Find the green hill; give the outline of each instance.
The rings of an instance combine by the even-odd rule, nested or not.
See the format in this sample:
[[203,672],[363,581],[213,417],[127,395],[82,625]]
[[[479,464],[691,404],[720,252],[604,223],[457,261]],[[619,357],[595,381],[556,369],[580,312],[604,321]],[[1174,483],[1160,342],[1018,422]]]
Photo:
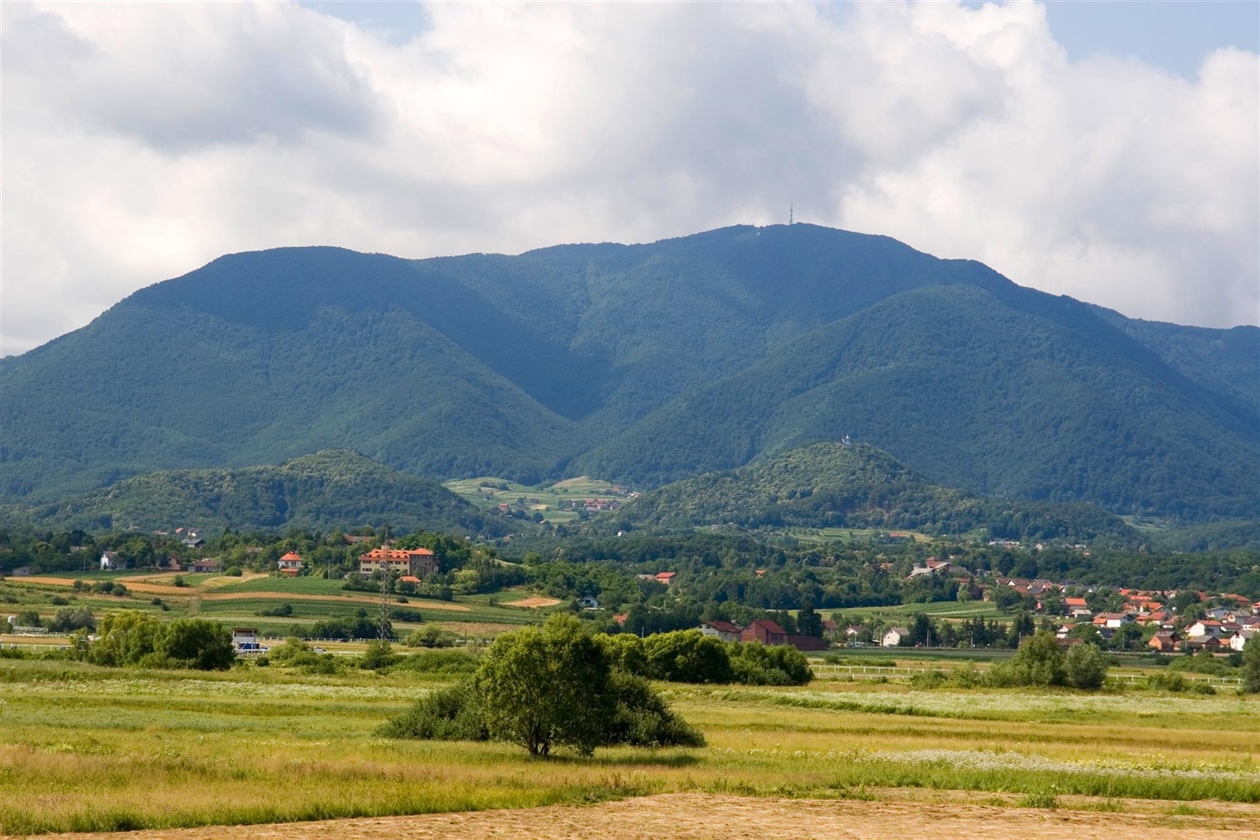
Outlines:
[[797,225],[729,228],[645,245],[566,245],[511,256],[481,255],[414,261],[328,248],[283,249],[225,256],[187,275],[138,291],[84,328],[19,357],[0,361],[0,500],[44,504],[156,470],[226,468],[278,462],[327,448],[347,448],[407,473],[446,479],[494,474],[527,484],[584,473],[647,486],[742,464],[815,441],[851,436],[886,450],[936,481],[986,495],[1046,501],[1090,501],[1120,512],[1196,521],[1260,518],[1260,329],[1207,330],[1129,320],[1111,311],[1025,289],[974,262],[939,260],[884,237]]
[[931,483],[882,450],[859,444],[822,443],[793,450],[734,470],[701,475],[664,486],[641,496],[614,515],[618,524],[663,531],[729,524],[747,528],[771,527],[908,529],[941,535],[956,535],[982,530],[996,538],[1082,542],[1104,537],[1113,543],[1136,543],[1138,534],[1118,517],[1089,504],[1060,505],[987,499]]
[[6,518],[48,528],[99,530],[159,530],[191,525],[207,530],[276,530],[292,527],[316,530],[387,524],[401,532],[419,529],[500,537],[512,529],[507,521],[496,514],[478,510],[437,483],[393,470],[347,450],[327,450],[279,465],[232,469],[166,471],[137,476],[61,503],[31,508],[6,508]]
[[1257,516],[1258,466],[1257,417],[1244,406],[1169,368],[1158,356],[1109,326],[1087,305],[1013,287],[994,291],[975,286],[935,286],[895,295],[852,316],[811,332],[743,371],[681,396],[643,422],[578,459],[573,468],[652,486],[698,472],[731,469],[759,456],[845,435],[887,450],[940,483],[998,497],[1061,502],[1089,500],[1115,511],[1184,517]]

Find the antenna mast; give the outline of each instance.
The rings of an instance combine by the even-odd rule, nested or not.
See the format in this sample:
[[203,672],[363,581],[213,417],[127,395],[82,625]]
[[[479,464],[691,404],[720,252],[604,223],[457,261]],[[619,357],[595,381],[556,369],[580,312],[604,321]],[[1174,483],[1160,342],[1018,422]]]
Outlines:
[[789,216],[789,225],[794,224],[794,204],[790,203]]

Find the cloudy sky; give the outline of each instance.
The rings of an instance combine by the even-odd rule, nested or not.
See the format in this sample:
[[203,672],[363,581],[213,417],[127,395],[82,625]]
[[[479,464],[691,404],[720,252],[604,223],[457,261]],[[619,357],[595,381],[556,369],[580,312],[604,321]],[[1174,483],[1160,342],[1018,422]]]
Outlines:
[[563,241],[652,241],[735,223],[780,224],[794,203],[797,220],[890,235],[937,256],[978,258],[1022,284],[1110,306],[1132,316],[1216,327],[1260,323],[1257,240],[1260,236],[1260,5],[1253,2],[1011,2],[1003,4],[885,1],[855,3],[88,3],[3,3],[3,259],[0,354],[23,352],[86,323],[135,289],[191,270],[223,253],[285,245],[332,244],[414,258],[485,250],[512,253]]

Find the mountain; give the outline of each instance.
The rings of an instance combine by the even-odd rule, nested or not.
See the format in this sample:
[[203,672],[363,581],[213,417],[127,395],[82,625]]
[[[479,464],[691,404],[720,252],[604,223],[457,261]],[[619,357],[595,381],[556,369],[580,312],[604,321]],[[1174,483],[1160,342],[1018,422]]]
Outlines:
[[793,450],[734,470],[700,475],[650,491],[627,505],[614,516],[619,527],[676,530],[730,524],[746,528],[769,527],[913,529],[939,535],[959,535],[982,529],[995,538],[1084,542],[1104,537],[1114,543],[1137,543],[1139,534],[1121,519],[1093,505],[1003,501],[987,499],[932,483],[888,454],[871,446],[824,443]]
[[729,228],[645,245],[565,245],[512,256],[478,255],[414,261],[331,248],[282,249],[225,256],[185,276],[138,291],[83,328],[22,356],[0,360],[0,500],[46,503],[155,470],[240,467],[284,460],[327,448],[348,448],[407,473],[441,479],[495,474],[527,483],[584,472],[649,487],[708,471],[730,469],[810,443],[849,436],[889,452],[936,482],[1006,499],[1095,502],[1117,512],[1199,521],[1260,518],[1260,329],[1209,330],[1135,321],[1108,310],[1022,288],[976,262],[937,259],[892,240],[807,225]]
[[[1177,372],[1154,353],[1108,325],[1092,306],[1015,287],[934,286],[892,296],[854,315],[813,331],[740,372],[683,395],[625,433],[579,458],[574,468],[652,486],[697,472],[730,469],[762,455],[847,435],[887,450],[941,483],[999,497],[1063,502],[1088,500],[1115,511],[1193,517],[1257,515],[1257,416],[1245,404]],[[717,422],[696,423],[696,417],[720,418]]]
[[0,510],[4,518],[49,528],[97,530],[126,529],[155,530],[194,524],[202,529],[275,530],[292,527],[318,530],[365,525],[377,527],[387,524],[404,532],[418,529],[498,537],[512,529],[505,519],[484,513],[435,482],[402,473],[345,450],[326,450],[276,466],[156,472],[127,479],[110,486],[60,503],[30,508],[10,507]]

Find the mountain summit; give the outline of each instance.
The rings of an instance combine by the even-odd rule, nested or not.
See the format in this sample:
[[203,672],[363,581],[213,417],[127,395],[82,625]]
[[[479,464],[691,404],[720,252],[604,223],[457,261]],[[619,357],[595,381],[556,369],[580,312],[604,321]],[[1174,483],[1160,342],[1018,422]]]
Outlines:
[[1023,288],[976,262],[937,259],[890,239],[800,224],[760,228],[740,226],[644,245],[566,245],[511,256],[481,255],[413,261],[330,248],[292,248],[226,256],[182,277],[138,291],[84,328],[19,357],[0,360],[0,499],[33,502],[56,499],[156,469],[220,468],[275,463],[327,448],[349,448],[404,471],[435,478],[493,475],[528,481],[580,472],[650,486],[707,471],[729,469],[812,442],[850,437],[886,450],[935,482],[990,495],[1036,500],[1094,502],[1113,511],[1199,519],[1260,515],[1260,329],[1211,330],[1129,320],[1116,312]]

